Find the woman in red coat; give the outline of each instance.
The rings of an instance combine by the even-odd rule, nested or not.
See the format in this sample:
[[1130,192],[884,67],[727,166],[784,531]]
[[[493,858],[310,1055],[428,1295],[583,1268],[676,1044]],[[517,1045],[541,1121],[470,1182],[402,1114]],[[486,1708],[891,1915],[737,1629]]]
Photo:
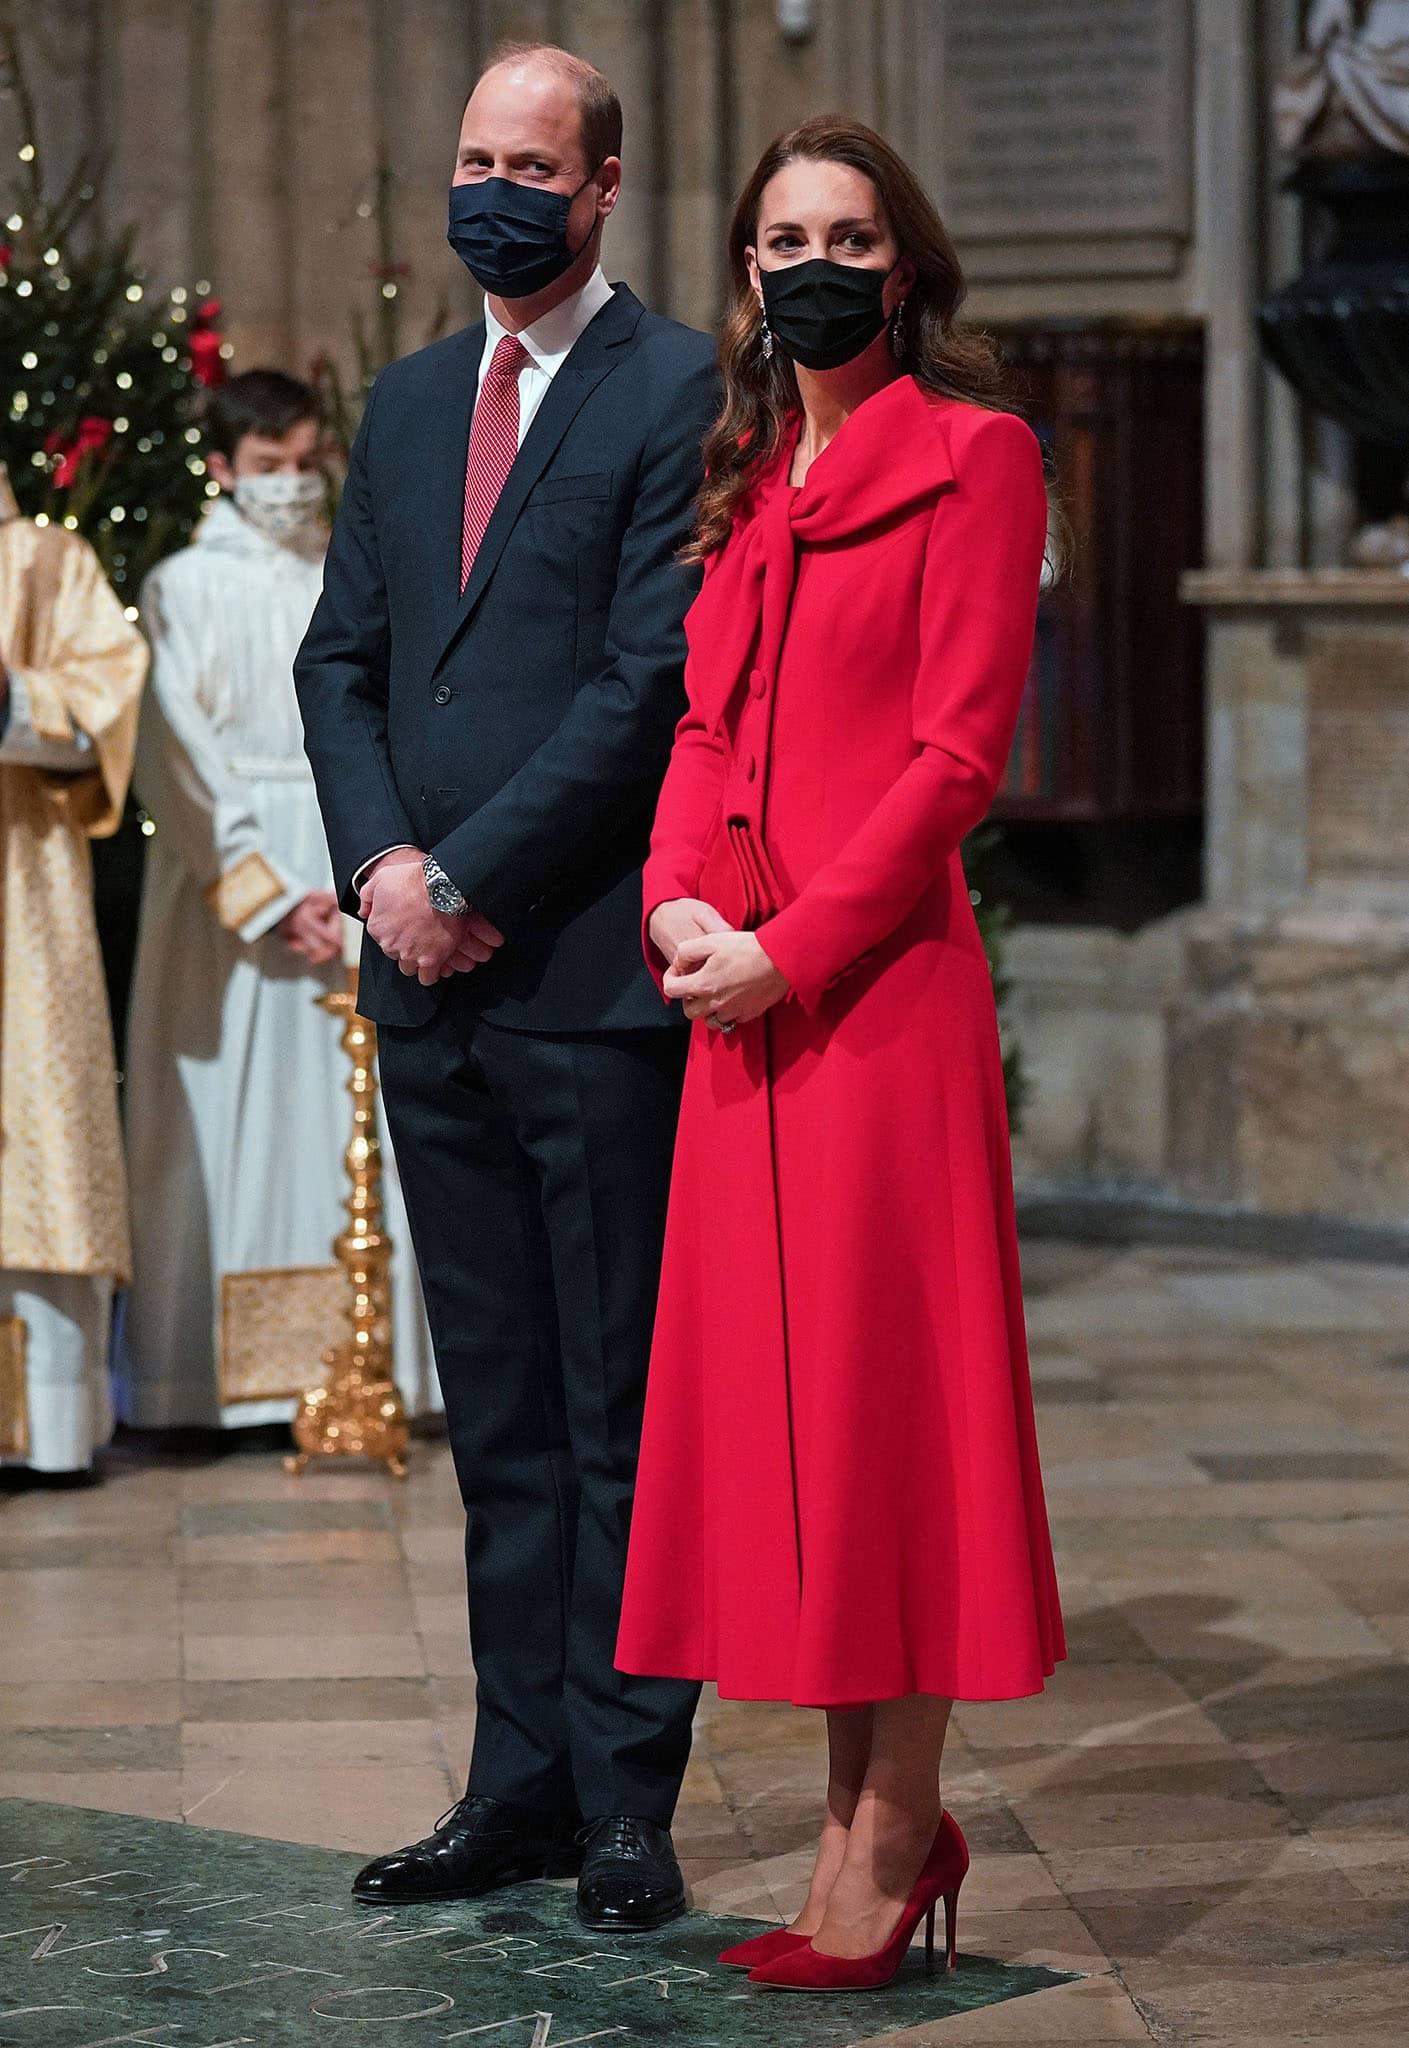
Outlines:
[[957,849],[987,809],[1009,753],[1031,647],[1048,512],[1038,445],[1023,422],[991,406],[992,358],[952,326],[963,285],[952,246],[916,178],[880,138],[851,122],[821,118],[777,140],[741,196],[730,235],[737,294],[722,346],[726,407],[707,445],[699,540],[705,582],[689,618],[688,704],[662,794],[645,882],[647,950],[665,991],[694,1017],[617,1660],[625,1671],[716,1680],[722,1695],[825,1707],[831,1744],[827,1815],[808,1901],[793,1927],[738,1956],[772,1983],[869,1985],[893,1974],[922,1914],[956,1893],[968,1856],[940,1801],[938,1770],[950,1702],[1036,1693],[1064,1652],[1027,1370],[996,1004]]

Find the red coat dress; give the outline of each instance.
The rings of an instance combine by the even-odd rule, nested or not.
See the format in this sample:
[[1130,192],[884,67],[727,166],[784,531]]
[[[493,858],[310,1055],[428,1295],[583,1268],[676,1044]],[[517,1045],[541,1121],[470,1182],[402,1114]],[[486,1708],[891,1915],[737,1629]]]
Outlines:
[[1065,1652],[1031,1409],[995,1000],[957,849],[987,808],[1007,759],[1030,652],[1047,516],[1040,457],[1032,432],[1015,417],[929,396],[904,376],[861,405],[793,490],[786,480],[796,433],[713,559],[689,619],[689,701],[662,793],[645,880],[645,908],[698,893],[702,870],[718,874],[717,834],[736,818],[763,844],[785,906],[758,931],[793,992],[762,1019],[726,1035],[695,1025],[685,1086],[617,1658],[625,1671],[716,1680],[722,1695],[837,1707],[918,1693],[982,1700],[1035,1693]]

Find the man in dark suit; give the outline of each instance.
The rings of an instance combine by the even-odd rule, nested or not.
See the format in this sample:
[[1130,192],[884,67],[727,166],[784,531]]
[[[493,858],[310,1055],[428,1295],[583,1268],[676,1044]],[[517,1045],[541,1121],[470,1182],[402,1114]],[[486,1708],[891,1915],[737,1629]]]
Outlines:
[[353,453],[320,603],[296,664],[300,704],[343,904],[365,916],[360,1008],[379,1024],[382,1080],[426,1296],[462,1497],[478,1715],[466,1796],[428,1838],[367,1865],[353,1889],[378,1903],[469,1896],[523,1877],[579,1870],[579,1914],[594,1928],[650,1928],[684,1908],[669,1827],[687,1757],[696,1686],[617,1673],[614,1649],[685,1042],[644,971],[640,942],[640,867],[683,693],[683,618],[696,586],[676,557],[689,535],[702,435],[718,404],[712,343],[650,312],[597,267],[601,230],[619,195],[621,107],[604,77],[564,51],[523,48],[500,53],[466,107],[451,198],[451,240],[486,290],[486,321],[390,366],[375,384]]

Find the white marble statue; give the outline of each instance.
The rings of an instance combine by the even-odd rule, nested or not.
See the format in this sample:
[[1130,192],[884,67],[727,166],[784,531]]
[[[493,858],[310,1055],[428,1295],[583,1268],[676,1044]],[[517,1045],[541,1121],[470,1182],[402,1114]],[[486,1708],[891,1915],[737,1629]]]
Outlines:
[[1372,153],[1376,149],[1409,155],[1409,0],[1311,0],[1305,35],[1305,48],[1283,76],[1273,97],[1277,136],[1284,149],[1298,154],[1343,156]]

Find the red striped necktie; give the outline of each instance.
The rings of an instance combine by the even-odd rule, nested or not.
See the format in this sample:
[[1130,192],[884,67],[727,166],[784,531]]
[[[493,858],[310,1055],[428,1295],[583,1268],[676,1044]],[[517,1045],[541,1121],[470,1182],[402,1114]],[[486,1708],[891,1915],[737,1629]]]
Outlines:
[[517,336],[504,335],[496,345],[481,384],[472,419],[466,476],[461,568],[461,593],[466,587],[477,552],[518,451],[519,409],[518,373],[531,359]]

